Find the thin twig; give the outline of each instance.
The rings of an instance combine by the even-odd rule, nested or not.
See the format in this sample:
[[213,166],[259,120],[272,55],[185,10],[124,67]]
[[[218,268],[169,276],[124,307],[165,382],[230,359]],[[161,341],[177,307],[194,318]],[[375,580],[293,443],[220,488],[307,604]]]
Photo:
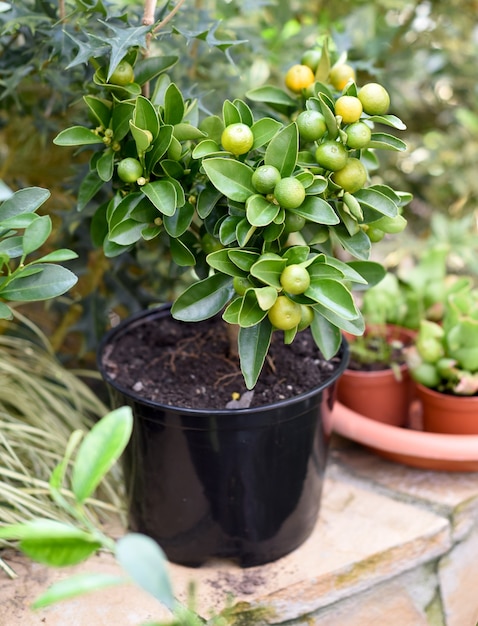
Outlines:
[[18,578],[18,576],[14,570],[4,561],[0,558],[0,569],[1,569],[12,579]]
[[183,4],[184,4],[185,0],[178,0],[177,4],[165,18],[159,22],[159,24],[153,29],[153,33],[155,33],[166,25],[175,15]]

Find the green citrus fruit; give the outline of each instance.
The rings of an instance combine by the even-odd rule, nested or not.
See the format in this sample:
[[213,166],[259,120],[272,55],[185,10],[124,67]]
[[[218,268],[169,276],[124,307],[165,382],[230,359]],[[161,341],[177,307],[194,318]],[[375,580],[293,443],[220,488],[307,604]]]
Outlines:
[[143,174],[143,168],[140,162],[136,159],[131,157],[127,157],[118,163],[117,172],[120,179],[124,182],[129,183],[133,183],[137,181]]
[[366,233],[372,243],[377,243],[379,242],[384,238],[385,232],[382,230],[373,226],[368,226],[367,230],[366,228]]
[[310,284],[310,276],[306,268],[298,264],[291,264],[282,271],[280,278],[281,285],[285,291],[291,294],[296,295],[304,293],[308,288]]
[[252,147],[254,142],[254,137],[250,127],[242,123],[234,123],[226,127],[223,132],[221,138],[221,144],[226,151],[230,152],[236,156],[247,153]]
[[328,79],[330,83],[333,87],[339,91],[343,90],[349,81],[355,81],[355,71],[350,65],[343,63],[333,66],[330,71]]
[[308,327],[312,322],[314,318],[314,310],[309,306],[305,305],[301,305],[301,319],[298,325],[298,331],[301,331]]
[[317,163],[326,170],[335,171],[342,169],[346,164],[348,157],[347,149],[340,143],[333,140],[326,140],[317,147],[315,155]]
[[378,228],[382,230],[386,233],[395,234],[403,231],[407,225],[407,221],[402,215],[398,215],[394,217],[384,216],[375,222],[373,222],[374,227]]
[[306,194],[305,189],[301,182],[296,177],[284,177],[276,185],[274,189],[274,196],[281,207],[285,209],[296,209],[303,203]]
[[300,136],[305,141],[315,141],[321,138],[326,133],[327,128],[324,116],[320,112],[312,110],[307,110],[300,113],[296,120]]
[[335,114],[341,117],[344,124],[349,124],[358,121],[363,112],[363,106],[358,97],[345,95],[340,97],[339,97],[335,103]]
[[340,170],[334,172],[332,176],[332,180],[343,189],[350,193],[354,193],[363,187],[367,179],[367,172],[365,167],[359,159],[355,158],[348,158],[346,165]]
[[279,171],[275,166],[269,165],[262,165],[255,170],[252,176],[252,183],[254,187],[259,193],[264,194],[272,193],[276,185],[281,179],[281,175]]
[[284,226],[284,232],[286,234],[300,231],[304,227],[306,223],[306,219],[303,217],[294,213],[287,211],[285,215]]
[[233,279],[233,286],[236,293],[240,295],[244,295],[244,294],[248,288],[253,287],[247,277],[243,277],[235,276]]
[[285,84],[288,89],[295,93],[301,93],[303,89],[309,87],[315,80],[315,74],[309,66],[301,64],[295,64],[286,72],[285,79]]
[[301,64],[309,67],[315,73],[317,69],[321,59],[322,54],[320,50],[311,49],[304,52],[301,59]]
[[274,304],[268,311],[268,317],[272,325],[279,330],[290,330],[298,325],[301,320],[301,306],[285,296],[278,296],[278,297]]
[[123,86],[130,84],[134,81],[134,72],[133,68],[129,62],[125,61],[121,61],[117,66],[110,77],[109,82],[116,85]]
[[370,142],[372,133],[370,127],[363,122],[359,121],[351,124],[345,128],[345,132],[347,136],[347,146],[353,149],[362,149],[366,147]]
[[387,113],[390,105],[390,97],[386,89],[381,85],[377,83],[367,83],[359,90],[358,97],[361,102],[365,112],[370,115],[382,115]]

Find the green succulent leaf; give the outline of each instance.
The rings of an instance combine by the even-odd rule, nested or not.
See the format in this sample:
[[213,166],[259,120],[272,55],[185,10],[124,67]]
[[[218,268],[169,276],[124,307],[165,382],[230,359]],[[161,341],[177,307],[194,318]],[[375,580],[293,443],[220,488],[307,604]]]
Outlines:
[[32,607],[38,609],[47,607],[58,602],[84,595],[86,593],[125,583],[127,582],[127,578],[108,574],[91,573],[89,574],[79,574],[60,581],[52,585],[32,603]]

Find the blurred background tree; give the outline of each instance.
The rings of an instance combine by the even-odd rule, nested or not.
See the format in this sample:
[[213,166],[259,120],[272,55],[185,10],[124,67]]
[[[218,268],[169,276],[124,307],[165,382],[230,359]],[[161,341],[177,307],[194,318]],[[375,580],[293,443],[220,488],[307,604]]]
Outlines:
[[[286,69],[299,60],[306,49],[320,47],[326,37],[330,40],[333,59],[346,59],[356,69],[359,84],[375,79],[390,91],[393,108],[409,127],[401,136],[410,148],[403,154],[390,153],[383,178],[385,182],[415,195],[405,214],[410,224],[401,242],[401,254],[432,239],[451,242],[463,263],[469,265],[477,246],[476,223],[478,191],[478,99],[476,73],[478,51],[477,0],[418,0],[414,2],[391,0],[322,0],[186,0],[178,13],[153,42],[154,53],[181,56],[171,75],[189,95],[198,98],[203,112],[216,113],[216,102],[241,96],[249,89],[267,83],[282,85]],[[169,276],[158,250],[146,246],[134,257],[127,255],[108,261],[90,245],[88,230],[88,213],[76,213],[76,181],[83,156],[52,145],[53,135],[73,122],[81,123],[84,112],[81,99],[93,69],[86,63],[91,46],[102,50],[115,33],[128,30],[140,36],[143,0],[4,0],[0,2],[0,179],[13,190],[30,185],[41,185],[53,191],[49,209],[56,216],[57,236],[81,255],[73,269],[81,276],[72,300],[57,304],[61,321],[56,324],[54,343],[59,348],[67,335],[76,337],[75,354],[91,351],[104,330],[108,311],[131,312],[157,299],[170,300],[177,285],[177,276]],[[175,2],[158,2],[157,19],[168,14]],[[391,253],[384,241],[384,254]]]

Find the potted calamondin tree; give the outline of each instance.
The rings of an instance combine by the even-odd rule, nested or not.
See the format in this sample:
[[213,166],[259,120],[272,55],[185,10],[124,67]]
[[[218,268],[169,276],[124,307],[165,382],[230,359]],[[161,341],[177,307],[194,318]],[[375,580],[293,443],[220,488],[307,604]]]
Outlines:
[[410,198],[383,184],[369,184],[368,168],[377,166],[376,149],[404,150],[404,143],[384,128],[404,129],[401,119],[389,113],[390,97],[380,84],[356,85],[352,68],[344,63],[331,67],[327,49],[308,54],[285,75],[285,88],[264,85],[249,92],[244,99],[223,101],[214,116],[201,116],[198,101],[186,99],[167,71],[176,59],[151,55],[143,58],[135,46],[120,58],[94,58],[96,72],[84,100],[94,121],[91,127],[76,126],[63,130],[54,140],[59,146],[92,145],[90,169],[79,190],[80,209],[105,185],[111,194],[92,219],[92,236],[110,257],[155,240],[175,265],[194,268],[194,282],[169,306],[149,310],[120,324],[110,332],[99,350],[99,366],[112,391],[115,403],[133,406],[136,426],[125,459],[131,526],[157,539],[171,560],[196,565],[213,556],[233,557],[245,566],[274,560],[301,544],[313,529],[317,515],[326,456],[326,437],[322,423],[330,416],[335,382],[346,366],[347,350],[341,331],[361,335],[365,325],[350,290],[377,283],[385,273],[380,265],[369,260],[372,241],[404,227],[401,208]]

